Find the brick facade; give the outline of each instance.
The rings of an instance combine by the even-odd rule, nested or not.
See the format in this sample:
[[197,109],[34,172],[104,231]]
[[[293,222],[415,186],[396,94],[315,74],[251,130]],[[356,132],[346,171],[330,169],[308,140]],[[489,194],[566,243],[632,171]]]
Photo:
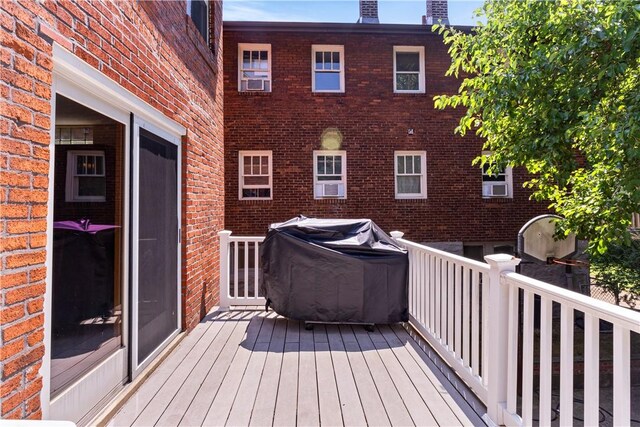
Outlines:
[[44,304],[46,268],[47,214],[50,183],[50,145],[53,120],[51,105],[53,73],[53,42],[58,44],[187,129],[182,145],[182,282],[183,328],[191,329],[218,300],[218,249],[216,231],[222,229],[224,208],[223,163],[221,2],[212,2],[211,47],[207,45],[187,15],[185,1],[142,2],[2,1],[0,5],[0,62],[2,76],[0,114],[1,147],[0,162],[0,235],[2,272],[0,278],[1,351],[0,356],[0,413],[3,418],[39,418],[43,415],[40,397],[43,381],[40,371],[45,351],[44,332]]
[[[457,91],[459,81],[444,75],[451,61],[441,40],[426,27],[402,25],[225,23],[224,40],[226,228],[238,234],[265,234],[269,223],[286,220],[298,214],[321,217],[370,217],[386,231],[403,230],[409,240],[424,242],[515,242],[518,230],[532,217],[545,211],[545,206],[529,201],[529,192],[521,187],[526,177],[522,170],[513,171],[514,198],[482,198],[482,172],[470,163],[481,151],[482,141],[473,135],[453,136],[461,110],[436,111],[432,104],[435,95]],[[321,136],[327,128],[337,128],[343,135],[342,150],[346,150],[347,168],[347,198],[316,200],[313,193],[313,150],[321,150]],[[238,200],[238,154],[239,150],[271,150],[273,154],[273,200]],[[272,53],[272,93],[238,92],[238,43],[270,43]],[[345,93],[313,93],[311,87],[311,48],[313,44],[344,45]],[[426,150],[427,198],[412,200],[395,199],[394,174],[394,154],[395,150]],[[393,46],[423,46],[425,50],[426,90],[424,94],[398,94],[393,91]]]

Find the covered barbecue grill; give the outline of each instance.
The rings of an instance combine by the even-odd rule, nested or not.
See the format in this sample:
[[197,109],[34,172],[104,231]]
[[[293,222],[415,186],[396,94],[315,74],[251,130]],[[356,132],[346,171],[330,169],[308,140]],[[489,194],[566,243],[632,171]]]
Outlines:
[[408,320],[408,253],[399,246],[370,219],[317,219],[300,216],[283,223],[272,224],[260,250],[263,273],[261,292],[267,299],[267,304],[279,314],[292,319],[314,322],[374,323],[385,324]]

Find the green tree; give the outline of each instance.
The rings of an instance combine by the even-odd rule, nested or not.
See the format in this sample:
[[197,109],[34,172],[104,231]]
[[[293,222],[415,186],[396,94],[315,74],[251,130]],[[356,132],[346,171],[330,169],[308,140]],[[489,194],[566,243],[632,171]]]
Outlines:
[[484,149],[492,153],[490,157],[478,156],[476,164],[488,163],[492,172],[503,166],[524,166],[534,177],[525,184],[532,189],[533,199],[550,201],[550,208],[566,219],[558,223],[559,236],[572,232],[590,240],[590,253],[604,253],[611,244],[630,243],[629,227],[632,213],[640,210],[640,0],[487,0],[477,15],[484,16],[487,22],[468,32],[437,25],[433,27],[443,35],[453,61],[447,74],[463,78],[458,94],[437,96],[434,101],[437,108],[464,106],[467,110],[455,131],[462,134],[472,130],[485,139]]

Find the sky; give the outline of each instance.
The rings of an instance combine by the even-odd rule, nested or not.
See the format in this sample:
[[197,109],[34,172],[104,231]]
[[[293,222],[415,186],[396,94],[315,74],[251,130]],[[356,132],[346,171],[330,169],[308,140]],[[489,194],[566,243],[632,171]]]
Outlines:
[[[224,0],[223,5],[223,19],[229,21],[277,21],[300,22],[326,22],[355,23],[359,17],[359,0]],[[426,12],[426,0],[379,0],[379,19],[381,23],[416,24],[421,24],[423,16]],[[473,11],[482,6],[482,0],[449,0],[449,16],[451,25],[475,25],[479,19],[473,17]]]

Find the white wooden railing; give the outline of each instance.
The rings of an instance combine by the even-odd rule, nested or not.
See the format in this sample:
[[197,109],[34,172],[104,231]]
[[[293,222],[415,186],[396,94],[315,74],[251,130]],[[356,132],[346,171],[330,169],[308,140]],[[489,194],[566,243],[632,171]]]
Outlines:
[[[391,232],[392,237],[409,252],[409,301],[410,323],[442,357],[487,407],[486,423],[513,426],[530,426],[534,420],[534,395],[537,395],[539,425],[550,425],[553,409],[559,414],[560,426],[571,425],[573,421],[574,385],[574,315],[576,311],[584,315],[585,332],[584,337],[584,425],[598,425],[599,365],[599,321],[603,320],[613,324],[614,386],[613,425],[623,426],[630,424],[630,342],[631,332],[640,333],[640,313],[619,307],[518,274],[513,271],[520,260],[505,254],[488,255],[485,264],[403,239],[401,232]],[[220,307],[264,305],[265,300],[259,293],[259,265],[258,248],[264,237],[237,237],[223,230],[220,235]],[[552,342],[554,311],[560,311],[560,383],[559,410],[552,407]],[[539,329],[539,386],[534,390],[534,329]],[[540,298],[540,328],[534,324],[534,300]]]
[[259,260],[259,245],[265,238],[261,236],[233,236],[231,231],[223,230],[218,233],[220,240],[220,307],[228,309],[232,306],[251,306],[264,305],[266,301],[264,297],[260,295],[259,290],[260,265]]

